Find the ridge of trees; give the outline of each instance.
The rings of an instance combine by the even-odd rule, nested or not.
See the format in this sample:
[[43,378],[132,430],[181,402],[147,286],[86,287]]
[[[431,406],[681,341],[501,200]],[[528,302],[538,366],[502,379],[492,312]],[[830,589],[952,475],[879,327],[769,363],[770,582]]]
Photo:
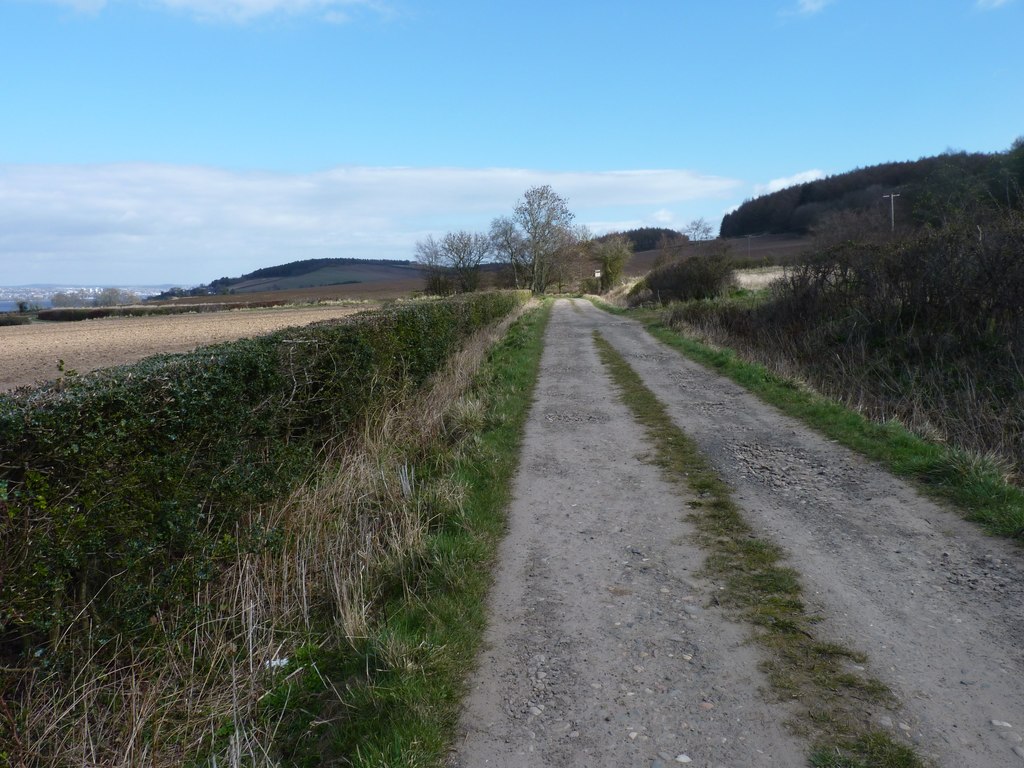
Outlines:
[[595,238],[596,242],[602,243],[617,237],[622,237],[630,242],[634,251],[639,252],[658,249],[663,238],[674,240],[682,237],[679,231],[662,227],[642,227],[620,232],[609,233]]
[[[937,225],[947,220],[950,212],[968,206],[975,208],[1019,208],[1024,202],[1024,137],[1020,137],[1006,152],[988,153],[949,152],[912,161],[882,163],[790,187],[749,200],[723,218],[719,233],[722,238],[764,234],[806,234],[815,230],[824,220],[835,215],[870,214],[887,220],[894,210],[906,226]],[[885,197],[894,193],[900,196],[895,203]]]

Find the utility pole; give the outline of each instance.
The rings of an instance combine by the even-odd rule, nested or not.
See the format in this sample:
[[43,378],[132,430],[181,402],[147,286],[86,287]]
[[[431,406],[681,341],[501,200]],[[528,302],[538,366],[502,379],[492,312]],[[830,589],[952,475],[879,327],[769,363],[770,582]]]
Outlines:
[[895,228],[894,208],[894,204],[895,198],[901,196],[900,194],[896,193],[892,193],[887,195],[883,195],[883,199],[888,198],[890,199],[891,207],[891,231],[894,232]]
[[762,235],[751,235],[749,234],[745,236],[747,240],[747,250],[748,262],[751,254],[751,239],[756,237],[760,237]]

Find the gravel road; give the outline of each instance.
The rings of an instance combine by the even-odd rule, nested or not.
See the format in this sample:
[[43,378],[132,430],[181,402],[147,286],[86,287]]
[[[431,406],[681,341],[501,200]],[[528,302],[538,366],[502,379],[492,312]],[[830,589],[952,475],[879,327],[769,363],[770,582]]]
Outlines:
[[711,605],[712,585],[695,576],[703,558],[684,519],[686,496],[643,460],[647,451],[641,431],[618,400],[593,348],[591,333],[596,328],[622,353],[735,489],[735,498],[758,534],[783,546],[803,578],[806,598],[823,618],[818,634],[869,654],[868,672],[890,686],[903,706],[896,718],[879,711],[877,725],[910,742],[937,766],[1024,767],[1024,555],[1021,548],[990,538],[873,465],[769,408],[732,383],[668,350],[633,321],[608,315],[584,301],[557,301],[548,332],[536,398],[526,430],[522,460],[492,596],[490,625],[452,759],[452,766],[805,766],[808,747],[785,729],[788,712],[765,696],[757,647],[746,643],[750,633]]

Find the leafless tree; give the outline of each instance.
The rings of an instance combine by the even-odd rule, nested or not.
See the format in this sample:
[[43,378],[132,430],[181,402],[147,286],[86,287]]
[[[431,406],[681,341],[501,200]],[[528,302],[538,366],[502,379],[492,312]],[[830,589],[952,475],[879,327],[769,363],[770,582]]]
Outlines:
[[490,255],[491,245],[489,238],[484,234],[461,231],[447,233],[441,241],[441,254],[459,291],[466,292],[477,290],[480,285],[480,268]]
[[683,230],[688,237],[690,241],[703,241],[712,239],[713,235],[713,226],[702,217],[692,220]]
[[426,274],[426,293],[437,295],[449,295],[453,289],[448,269],[443,256],[441,245],[431,234],[416,243],[416,260],[423,268]]
[[553,191],[549,184],[528,189],[515,208],[513,220],[519,229],[524,241],[530,289],[535,293],[543,294],[556,276],[554,268],[560,256],[564,255],[575,239],[572,224],[575,215],[569,210],[566,200]]
[[508,217],[498,217],[492,221],[489,235],[490,239],[492,252],[497,262],[506,265],[508,269],[511,285],[518,289],[529,284],[528,277],[528,261],[526,245],[522,234],[518,228],[516,222]]
[[491,241],[486,235],[464,231],[448,232],[439,240],[430,235],[416,244],[416,261],[424,267],[427,274],[427,293],[446,295],[456,291],[465,292],[477,290],[480,284],[480,267],[487,259],[491,250]]

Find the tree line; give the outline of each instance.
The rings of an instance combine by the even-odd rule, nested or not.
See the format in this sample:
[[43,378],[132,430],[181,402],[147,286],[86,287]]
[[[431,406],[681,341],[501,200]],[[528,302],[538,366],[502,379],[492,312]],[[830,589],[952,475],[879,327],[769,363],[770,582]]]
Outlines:
[[483,265],[494,264],[497,274],[496,281],[499,286],[523,289],[542,294],[553,288],[562,291],[570,287],[581,290],[605,292],[618,284],[634,251],[660,250],[671,255],[688,243],[710,240],[714,235],[712,226],[703,218],[694,219],[680,231],[656,227],[644,227],[595,237],[585,226],[578,225],[567,201],[546,184],[528,189],[519,200],[511,214],[494,218],[487,232],[452,231],[438,238],[430,235],[416,243],[416,261],[426,272],[428,293],[442,295],[477,290],[481,285]]
[[572,286],[587,290],[606,290],[619,281],[633,250],[633,243],[625,236],[617,235],[595,238],[585,226],[578,225],[567,201],[546,184],[528,189],[517,203],[512,214],[494,218],[487,232],[452,231],[438,238],[431,235],[416,243],[416,260],[426,271],[428,293],[442,295],[476,290],[480,287],[483,264],[493,263],[496,267],[498,285],[544,294],[553,287],[560,291]]

